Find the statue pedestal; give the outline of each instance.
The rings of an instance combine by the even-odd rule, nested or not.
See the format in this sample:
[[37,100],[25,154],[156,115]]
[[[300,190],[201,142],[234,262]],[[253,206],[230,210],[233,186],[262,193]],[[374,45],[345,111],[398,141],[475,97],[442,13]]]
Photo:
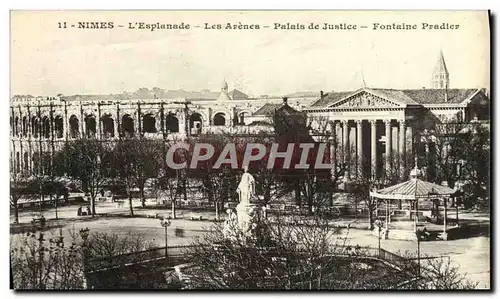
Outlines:
[[252,225],[258,221],[259,206],[255,204],[241,204],[241,203],[237,205],[236,209],[238,222],[238,226],[241,231],[244,235],[248,237],[252,237]]

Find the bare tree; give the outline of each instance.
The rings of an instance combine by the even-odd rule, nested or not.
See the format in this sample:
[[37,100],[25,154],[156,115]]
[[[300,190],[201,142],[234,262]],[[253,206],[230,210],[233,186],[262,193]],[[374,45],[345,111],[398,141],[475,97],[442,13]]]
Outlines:
[[11,244],[11,268],[14,288],[18,290],[46,290],[84,289],[84,276],[82,262],[83,261],[78,247],[74,245],[66,245],[62,236],[52,236],[47,238],[45,233],[41,232],[37,233],[29,233],[25,236],[21,237],[17,244]]
[[[339,230],[329,226],[327,221],[319,217],[302,217],[294,215],[275,215],[259,224],[265,228],[259,231],[267,235],[249,242],[245,236],[235,233],[229,242],[219,228],[215,227],[211,232],[195,241],[193,246],[186,251],[192,265],[184,269],[184,273],[189,279],[186,283],[188,288],[197,289],[293,290],[304,289],[312,290],[341,289],[386,289],[409,278],[407,274],[381,263],[371,263],[363,258],[365,250],[358,246],[350,246],[347,242],[347,235],[339,235]],[[385,277],[378,280],[373,279],[376,275]]]
[[71,177],[80,181],[84,189],[90,196],[92,216],[96,216],[96,198],[101,192],[110,174],[109,172],[113,169],[112,153],[110,144],[94,139],[80,139],[66,143],[62,151],[65,156],[65,172]]
[[134,188],[138,188],[140,193],[141,201],[143,208],[145,205],[145,188],[147,179],[157,178],[159,172],[163,161],[161,148],[161,144],[158,142],[153,140],[139,139],[131,139],[121,140],[117,145],[114,155],[115,166],[117,167],[117,175],[124,179],[127,190],[131,215],[133,216],[132,191]]
[[177,202],[180,194],[183,193],[185,187],[182,183],[184,179],[183,178],[186,174],[186,172],[182,170],[162,170],[162,174],[160,176],[157,181],[156,188],[165,198],[171,202],[171,215],[172,219],[176,219]]
[[19,200],[24,197],[27,198],[27,188],[29,184],[29,179],[22,173],[18,173],[10,172],[10,201],[11,207],[14,211],[14,223],[19,223]]
[[[155,243],[145,239],[144,235],[129,232],[125,237],[106,233],[92,232],[86,240],[82,240],[80,235],[73,230],[69,230],[70,240],[65,240],[61,234],[48,236],[45,232],[29,233],[11,244],[11,269],[13,278],[14,288],[18,290],[52,290],[81,289],[85,288],[86,271],[105,268],[126,263],[133,263],[139,258],[144,258],[144,254],[135,256],[130,254],[144,251],[153,248]],[[152,278],[162,271],[157,266],[150,266],[147,270],[143,270],[135,276],[134,269],[127,271],[116,269],[113,273],[104,275],[109,279],[103,279],[103,283],[119,282],[123,285],[132,285],[141,280],[149,282],[140,285],[149,289],[152,285]],[[146,252],[154,257],[154,252]],[[110,284],[108,288],[114,286]]]

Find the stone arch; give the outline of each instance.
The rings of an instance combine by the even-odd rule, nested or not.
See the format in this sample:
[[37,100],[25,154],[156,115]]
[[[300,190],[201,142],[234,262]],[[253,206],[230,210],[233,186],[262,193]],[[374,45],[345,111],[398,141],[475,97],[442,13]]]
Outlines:
[[50,125],[50,119],[46,116],[42,118],[42,136],[45,138],[50,138],[50,132],[51,134]]
[[28,128],[28,119],[25,115],[22,120],[22,133],[23,137],[26,137],[27,136]]
[[64,130],[64,123],[63,118],[59,115],[58,114],[55,118],[54,123],[55,133],[57,138],[63,138]]
[[87,137],[95,137],[96,133],[96,121],[95,116],[91,114],[92,115],[87,115],[85,118],[85,129]]
[[41,133],[40,131],[41,127],[40,126],[39,119],[35,116],[33,116],[31,121],[32,129],[32,134],[34,138],[38,138],[39,134]]
[[221,112],[219,112],[215,114],[213,118],[213,125],[216,126],[226,126],[227,122],[225,113]]
[[244,111],[239,111],[237,114],[237,118],[236,123],[240,125],[245,125],[245,119],[250,116],[251,116],[252,113],[251,112],[247,110],[242,110]]
[[111,116],[110,114],[106,114],[101,117],[102,126],[102,130],[104,137],[114,137],[115,135],[114,124],[114,120]]
[[80,134],[79,130],[79,120],[75,115],[71,115],[69,120],[70,132],[70,137],[73,138],[78,138]]
[[203,126],[203,118],[201,114],[197,112],[193,112],[189,117],[189,129],[191,130],[191,134],[200,134]]
[[145,133],[156,133],[156,120],[153,114],[151,113],[147,113],[149,114],[145,114],[142,119],[142,131]]
[[121,127],[122,125],[122,135],[126,137],[130,137],[134,136],[135,127],[133,118],[128,114],[126,114],[122,116]]
[[169,133],[178,133],[179,131],[179,121],[177,117],[173,114],[170,113],[166,116],[165,121],[166,131]]

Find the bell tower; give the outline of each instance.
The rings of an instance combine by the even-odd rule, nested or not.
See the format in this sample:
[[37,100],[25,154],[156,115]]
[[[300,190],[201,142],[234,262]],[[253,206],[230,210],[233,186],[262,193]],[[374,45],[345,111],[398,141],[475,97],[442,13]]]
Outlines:
[[437,89],[448,89],[449,87],[449,75],[444,58],[442,51],[440,51],[437,63],[433,71],[432,78],[432,88]]

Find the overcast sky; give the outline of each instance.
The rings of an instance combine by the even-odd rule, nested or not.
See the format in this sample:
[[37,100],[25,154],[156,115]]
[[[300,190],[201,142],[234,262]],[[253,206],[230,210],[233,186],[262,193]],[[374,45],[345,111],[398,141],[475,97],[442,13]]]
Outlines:
[[[362,87],[361,70],[369,87],[390,88],[414,88],[429,87],[432,73],[440,50],[444,52],[452,88],[489,87],[489,26],[486,12],[310,12],[151,12],[11,12],[11,94],[55,95],[120,93],[124,91],[136,91],[139,87],[193,90],[210,89],[219,91],[222,79],[226,78],[230,89],[236,88],[251,95],[271,94],[278,95],[299,91],[345,91]],[[188,23],[192,26],[228,22],[261,25],[261,30],[206,30],[198,27],[183,31],[167,30],[127,30],[128,22]],[[344,22],[369,28],[352,31],[273,30],[274,22],[307,24],[311,22],[336,24]],[[58,29],[58,22],[65,22],[69,25],[82,21],[113,21],[116,27],[110,30]],[[419,29],[414,31],[372,31],[372,23],[402,23],[419,25]],[[460,24],[459,30],[440,30],[428,31],[420,29],[422,22]],[[117,28],[117,24],[123,24],[126,28]]]

